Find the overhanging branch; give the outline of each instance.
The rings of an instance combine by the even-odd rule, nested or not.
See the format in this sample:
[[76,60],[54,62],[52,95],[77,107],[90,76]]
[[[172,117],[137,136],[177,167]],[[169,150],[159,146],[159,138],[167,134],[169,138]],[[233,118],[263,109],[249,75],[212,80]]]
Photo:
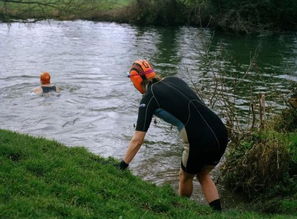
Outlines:
[[29,1],[13,0],[0,0],[0,2],[2,2],[6,4],[8,3],[19,4],[32,5],[47,6],[45,7],[59,8],[56,5],[56,4],[58,1],[45,2],[33,1]]

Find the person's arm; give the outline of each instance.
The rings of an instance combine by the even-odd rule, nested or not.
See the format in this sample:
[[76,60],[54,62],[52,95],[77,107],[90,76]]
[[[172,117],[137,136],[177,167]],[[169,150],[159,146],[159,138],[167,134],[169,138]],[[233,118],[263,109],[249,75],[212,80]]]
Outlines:
[[135,132],[130,142],[127,150],[123,160],[127,165],[131,162],[137,153],[141,146],[144,140],[144,138],[146,134],[146,132],[140,131],[135,131]]
[[156,102],[153,97],[151,93],[149,92],[144,95],[140,103],[138,111],[138,115],[136,127],[136,130],[129,144],[128,148],[124,157],[120,164],[120,169],[125,169],[127,168],[129,164],[135,156],[143,143],[144,139],[144,138],[149,127],[153,116],[153,113],[156,108],[157,103]]
[[38,95],[42,94],[42,92],[43,92],[41,87],[37,87],[33,89],[33,92]]

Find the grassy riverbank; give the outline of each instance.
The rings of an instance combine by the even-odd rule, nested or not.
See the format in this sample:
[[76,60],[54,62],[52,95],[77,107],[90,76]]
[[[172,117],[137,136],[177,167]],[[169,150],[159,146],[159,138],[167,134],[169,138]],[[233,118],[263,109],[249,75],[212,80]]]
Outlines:
[[230,0],[226,1],[208,0],[199,1],[193,0],[99,0],[90,1],[76,0],[64,0],[58,1],[54,0],[20,1],[0,0],[0,20],[9,21],[16,19],[46,19],[51,18],[55,19],[68,20],[81,19],[103,21],[111,21],[131,23],[142,25],[192,25],[200,27],[210,27],[226,31],[250,33],[253,32],[270,31],[297,30],[297,2],[294,0],[286,0],[282,1],[274,0],[261,0],[257,1],[239,0]]
[[[47,19],[70,20],[80,19],[93,20],[117,20],[116,16],[121,8],[125,7],[132,2],[129,0],[96,0],[92,1],[76,0],[63,0],[59,1],[51,0],[27,1],[26,0],[22,1],[12,2],[9,1],[5,2],[0,0],[0,19],[6,21],[16,20],[21,19],[25,20],[30,19],[38,20]],[[118,17],[119,21],[122,18]]]
[[112,159],[104,159],[91,153],[80,147],[67,147],[57,142],[16,133],[5,130],[0,130],[0,217],[3,218],[72,217],[89,218],[93,217],[100,218],[142,218],[263,218],[267,217],[280,218],[286,218],[286,215],[262,215],[251,212],[242,212],[234,210],[229,210],[219,214],[212,212],[208,206],[203,206],[184,198],[178,197],[172,189],[168,186],[159,187],[135,177],[128,171],[120,171],[114,166],[118,162]]

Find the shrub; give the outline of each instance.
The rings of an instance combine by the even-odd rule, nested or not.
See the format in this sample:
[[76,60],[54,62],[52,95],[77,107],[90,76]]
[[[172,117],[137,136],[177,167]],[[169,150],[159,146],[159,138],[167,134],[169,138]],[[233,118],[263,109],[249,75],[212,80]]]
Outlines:
[[283,110],[281,114],[277,116],[273,122],[273,128],[278,131],[281,132],[290,132],[297,131],[297,109],[291,107],[284,110]]
[[136,0],[123,10],[118,10],[120,11],[120,15],[130,22],[143,25],[174,25],[183,24],[185,21],[184,10],[184,6],[175,0]]
[[[209,19],[213,19],[216,26],[223,29],[229,29],[234,31],[247,32],[259,31],[267,29],[286,29],[288,30],[296,28],[297,8],[297,1],[293,0],[285,0],[281,1],[277,0],[230,0],[226,1],[218,0],[178,0],[191,8],[200,8],[199,13],[191,14],[198,19],[206,10]],[[193,21],[196,18],[192,18]]]
[[289,167],[292,160],[290,157],[287,143],[277,136],[273,137],[266,137],[253,135],[244,139],[239,145],[231,147],[227,155],[226,160],[222,168],[223,180],[227,187],[235,191],[240,192],[249,198],[257,196],[259,192],[266,192],[280,183],[285,181],[285,179],[289,172]]

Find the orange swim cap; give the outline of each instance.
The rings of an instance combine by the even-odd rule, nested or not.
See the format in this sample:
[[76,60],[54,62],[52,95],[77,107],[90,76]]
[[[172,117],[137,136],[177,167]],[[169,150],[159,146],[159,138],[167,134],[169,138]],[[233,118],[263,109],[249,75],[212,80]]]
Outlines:
[[136,60],[132,65],[131,70],[130,68],[129,74],[128,76],[137,90],[141,93],[145,93],[144,89],[143,88],[142,83],[144,79],[151,79],[155,77],[156,75],[156,74],[153,68],[149,62],[145,60]]
[[50,84],[50,79],[51,77],[49,73],[47,72],[45,72],[40,75],[40,80],[42,84]]

